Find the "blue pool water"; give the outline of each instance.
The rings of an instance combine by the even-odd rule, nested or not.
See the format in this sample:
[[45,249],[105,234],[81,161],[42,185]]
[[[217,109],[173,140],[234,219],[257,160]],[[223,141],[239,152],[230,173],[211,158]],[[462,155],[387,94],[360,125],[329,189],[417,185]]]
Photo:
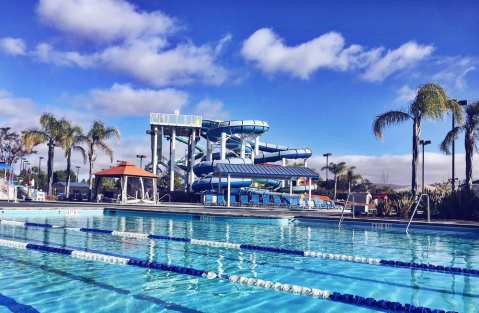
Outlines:
[[[82,260],[56,254],[0,247],[0,312],[20,312],[20,306],[2,304],[1,296],[41,312],[298,312],[375,312],[371,309],[331,301],[242,285],[150,269]],[[128,239],[101,234],[79,232],[72,230],[0,225],[0,239],[5,239],[93,250],[222,273],[240,275],[375,298],[433,308],[463,312],[479,312],[479,277],[416,270],[272,253],[231,250],[194,245],[173,241]],[[311,250],[420,263],[479,269],[479,234],[473,231],[440,231],[416,230],[407,236],[402,229],[381,229],[347,223],[340,231],[334,223],[283,220],[277,219],[229,218],[205,216],[104,212],[100,210],[79,211],[63,210],[14,211],[4,210],[0,215],[2,219],[62,225],[146,233],[304,250]]]

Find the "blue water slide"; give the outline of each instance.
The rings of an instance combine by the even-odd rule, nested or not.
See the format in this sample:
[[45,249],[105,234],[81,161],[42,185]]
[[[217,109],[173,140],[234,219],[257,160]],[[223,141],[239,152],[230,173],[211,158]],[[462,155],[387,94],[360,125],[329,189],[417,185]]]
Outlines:
[[[204,191],[213,191],[218,189],[219,181],[219,177],[201,177],[193,182],[192,187],[193,191],[197,192]],[[230,188],[240,188],[249,187],[252,183],[252,179],[238,178],[231,178]],[[226,178],[222,178],[220,186],[223,190],[227,188],[227,182]]]
[[228,158],[224,160],[203,161],[199,163],[194,166],[193,170],[196,176],[205,176],[210,174],[214,171],[214,167],[215,165],[220,163],[235,164],[252,164],[252,161],[249,159],[244,159],[236,157],[231,157],[233,158]]
[[282,160],[283,158],[288,159],[306,159],[311,157],[312,153],[311,149],[305,148],[301,149],[291,149],[282,151],[274,152],[266,152],[260,151],[258,155],[255,158],[255,163],[261,163],[274,162]]
[[216,124],[209,122],[205,124],[210,127],[206,133],[207,138],[214,141],[219,140],[223,132],[231,135],[238,134],[262,135],[270,128],[267,122],[259,120],[231,120],[229,121],[217,122]]

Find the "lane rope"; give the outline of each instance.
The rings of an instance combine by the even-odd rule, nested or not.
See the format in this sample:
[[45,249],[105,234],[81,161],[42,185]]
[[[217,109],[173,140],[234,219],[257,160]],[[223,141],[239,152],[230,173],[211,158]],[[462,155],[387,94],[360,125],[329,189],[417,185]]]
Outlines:
[[87,249],[81,250],[77,250],[40,244],[0,239],[0,246],[17,249],[26,250],[31,250],[68,256],[78,259],[93,261],[97,261],[111,264],[135,266],[139,267],[165,271],[205,278],[211,280],[215,280],[254,287],[273,290],[291,294],[306,296],[375,309],[384,310],[388,312],[439,313],[456,313],[458,312],[415,306],[411,304],[402,304],[398,302],[364,297],[345,293],[333,292],[325,289],[311,288],[302,286],[254,278],[238,275],[231,275],[218,273],[194,268],[138,259],[125,256],[115,256]]
[[221,248],[239,250],[244,250],[292,255],[304,257],[312,257],[340,261],[392,267],[403,268],[425,271],[437,272],[458,275],[479,276],[479,269],[474,269],[458,267],[437,265],[426,263],[419,263],[358,256],[307,250],[302,250],[245,244],[206,240],[182,237],[177,237],[142,233],[115,231],[106,229],[88,228],[77,228],[47,224],[24,222],[8,220],[0,220],[0,224],[21,227],[32,227],[53,228],[57,229],[62,228],[69,230],[91,233],[95,233],[142,240],[147,239],[175,241],[216,248]]

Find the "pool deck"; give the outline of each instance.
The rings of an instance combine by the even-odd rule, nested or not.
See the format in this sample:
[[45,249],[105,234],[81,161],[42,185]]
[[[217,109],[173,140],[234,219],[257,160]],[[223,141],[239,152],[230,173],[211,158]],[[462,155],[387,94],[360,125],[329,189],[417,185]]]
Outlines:
[[[42,209],[62,208],[75,209],[90,209],[94,208],[144,212],[173,213],[178,214],[193,214],[238,217],[271,218],[320,219],[339,220],[341,212],[337,210],[318,210],[294,209],[270,207],[266,208],[252,207],[229,207],[205,206],[200,204],[186,203],[162,203],[155,206],[143,204],[125,204],[103,203],[73,202],[52,201],[40,202],[27,202],[9,203],[5,201],[0,201],[0,208],[11,209],[33,209],[37,210]],[[412,224],[419,224],[439,226],[450,226],[479,228],[479,221],[461,220],[434,220],[428,223],[423,220],[415,220]],[[382,224],[392,223],[399,224],[407,224],[409,220],[389,217],[385,218],[362,216],[354,219],[348,214],[344,219],[349,221],[366,222]]]

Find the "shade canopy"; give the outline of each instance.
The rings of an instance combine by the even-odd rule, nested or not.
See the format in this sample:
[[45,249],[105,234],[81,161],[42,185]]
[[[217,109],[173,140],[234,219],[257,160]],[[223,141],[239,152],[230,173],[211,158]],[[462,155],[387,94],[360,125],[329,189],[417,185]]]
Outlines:
[[216,176],[228,176],[242,178],[263,178],[288,179],[302,177],[315,179],[319,179],[319,175],[314,170],[304,167],[292,167],[261,165],[243,164],[239,164],[217,163],[214,171]]
[[109,169],[103,170],[96,173],[95,172],[95,176],[100,177],[121,177],[125,176],[134,177],[140,177],[157,178],[157,175],[142,169],[133,164],[134,163],[123,161],[125,162],[120,162],[118,166],[113,167]]

